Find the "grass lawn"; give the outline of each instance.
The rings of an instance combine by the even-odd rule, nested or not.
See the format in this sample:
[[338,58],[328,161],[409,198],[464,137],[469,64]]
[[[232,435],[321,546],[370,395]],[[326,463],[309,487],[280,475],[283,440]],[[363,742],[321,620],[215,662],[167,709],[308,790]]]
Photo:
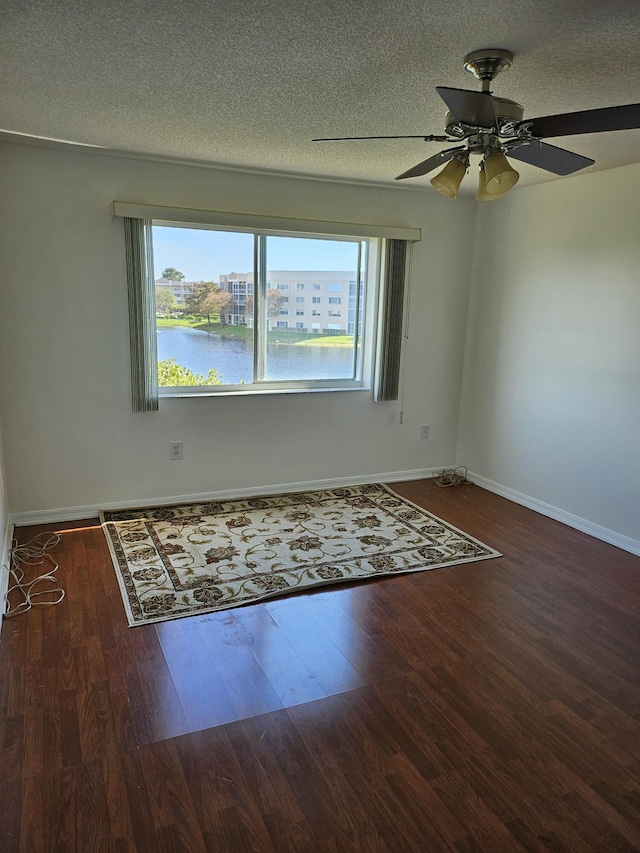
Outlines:
[[[293,331],[273,330],[268,333],[268,342],[287,345],[331,347],[353,347],[353,337],[348,335],[329,335],[325,336],[312,333],[301,333]],[[188,327],[220,335],[227,338],[239,340],[252,340],[253,329],[242,326],[233,326],[202,322],[200,318],[191,317],[186,319],[163,318],[157,317],[156,324],[159,328],[177,326]]]
[[186,327],[197,327],[198,321],[192,318],[188,319],[179,319],[160,317],[156,317],[156,327],[173,327],[177,326]]
[[308,335],[298,342],[298,345],[303,346],[337,347],[353,347],[353,337],[348,335],[335,335],[323,336],[315,334]]
[[211,324],[199,322],[194,324],[193,328],[233,339],[252,340],[253,330],[245,326],[236,326],[222,325],[219,323],[211,323]]

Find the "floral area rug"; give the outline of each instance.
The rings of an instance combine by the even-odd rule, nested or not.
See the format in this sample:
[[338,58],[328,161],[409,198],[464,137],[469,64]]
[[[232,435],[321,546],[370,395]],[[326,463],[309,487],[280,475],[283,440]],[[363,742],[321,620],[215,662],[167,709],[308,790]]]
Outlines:
[[501,556],[496,551],[398,495],[384,485],[374,484],[328,490],[140,509],[103,512],[101,519],[120,584],[130,626],[230,608],[282,594],[302,591],[317,586],[436,568]]

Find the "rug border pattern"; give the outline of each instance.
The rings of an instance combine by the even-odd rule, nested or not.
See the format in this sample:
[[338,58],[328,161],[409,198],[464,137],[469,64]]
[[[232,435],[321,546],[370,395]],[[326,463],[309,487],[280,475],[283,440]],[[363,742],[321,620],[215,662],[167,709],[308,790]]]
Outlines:
[[[124,510],[104,510],[100,512],[100,523],[109,548],[127,617],[129,627],[134,627],[257,604],[269,599],[286,595],[288,591],[281,589],[261,592],[259,597],[248,600],[214,605],[206,603],[192,605],[189,610],[158,616],[148,616],[143,612],[135,592],[135,588],[124,551],[111,522],[125,519],[121,516],[128,516],[127,520],[142,519],[151,512],[169,511],[188,506],[216,505],[216,507],[237,505],[253,500],[246,497],[229,499],[140,507]],[[260,495],[256,500],[282,500],[293,495],[292,505],[296,503],[295,496],[304,494],[329,495],[346,490],[374,486],[402,501],[405,506],[411,507],[485,550],[482,555],[457,557],[449,561],[440,562],[432,566],[424,565],[387,572],[373,573],[369,576],[332,578],[324,580],[316,579],[313,583],[297,589],[292,587],[291,594],[307,593],[321,587],[391,577],[395,575],[416,573],[500,557],[502,554],[478,539],[398,493],[385,483],[374,483],[318,490],[304,490],[284,494]],[[175,573],[173,567],[166,564],[162,551],[157,549],[169,574]],[[146,524],[153,541],[157,539],[150,523]],[[402,519],[403,525],[412,526],[410,521]],[[328,561],[336,565],[340,559]],[[121,518],[115,519],[109,517],[117,515]],[[136,606],[132,606],[132,597]]]

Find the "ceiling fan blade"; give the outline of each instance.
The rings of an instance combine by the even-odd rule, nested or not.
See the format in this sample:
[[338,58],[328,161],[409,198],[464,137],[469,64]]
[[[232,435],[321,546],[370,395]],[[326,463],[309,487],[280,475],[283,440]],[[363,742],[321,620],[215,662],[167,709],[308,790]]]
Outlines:
[[507,151],[509,157],[541,168],[559,175],[568,175],[592,165],[595,161],[591,159],[552,145],[534,140]]
[[440,165],[452,159],[456,151],[463,150],[464,146],[458,147],[442,151],[422,162],[396,177],[397,180],[424,175],[436,168]]
[[492,97],[489,92],[483,92],[445,87],[436,87],[437,92],[458,121],[473,126],[489,128],[496,124],[496,116]]
[[542,138],[640,128],[640,104],[631,104],[622,106],[612,107],[562,114],[537,118],[520,122],[519,126],[527,125],[534,136]]
[[315,138],[310,141],[314,142],[337,141],[367,140],[390,139],[420,139],[424,141],[452,141],[448,136],[427,134],[419,135],[404,135],[382,136],[366,136],[348,137],[326,138]]

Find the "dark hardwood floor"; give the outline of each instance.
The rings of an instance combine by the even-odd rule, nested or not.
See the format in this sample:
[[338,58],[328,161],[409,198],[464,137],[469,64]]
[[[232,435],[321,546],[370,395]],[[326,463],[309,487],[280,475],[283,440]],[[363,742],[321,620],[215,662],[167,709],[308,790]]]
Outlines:
[[[423,481],[395,485],[397,491],[502,552],[503,558],[300,594],[238,609],[129,629],[107,547],[97,520],[47,527],[63,531],[55,553],[66,598],[59,606],[38,609],[4,622],[0,639],[0,851],[54,851],[216,851],[220,853],[328,851],[335,853],[434,851],[640,851],[640,559],[473,486],[442,489]],[[22,542],[43,528],[20,529]]]

